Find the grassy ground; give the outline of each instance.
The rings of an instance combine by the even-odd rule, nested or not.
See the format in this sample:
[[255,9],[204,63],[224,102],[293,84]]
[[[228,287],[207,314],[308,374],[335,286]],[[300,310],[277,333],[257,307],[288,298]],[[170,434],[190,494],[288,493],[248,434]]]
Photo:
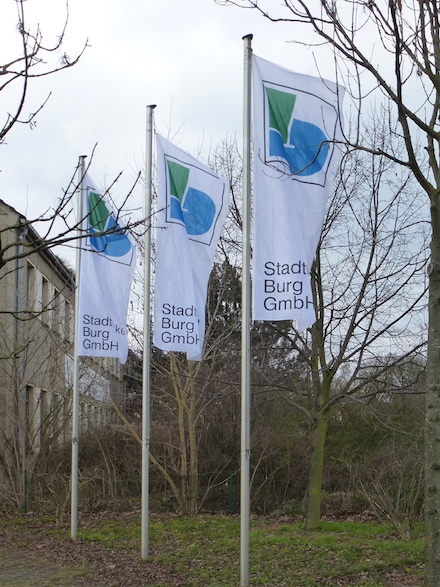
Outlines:
[[[238,518],[222,516],[199,516],[190,518],[181,516],[151,515],[149,527],[149,557],[147,561],[140,560],[140,515],[135,514],[93,516],[79,521],[78,539],[74,545],[68,537],[68,528],[59,528],[50,520],[43,521],[31,516],[15,519],[0,519],[0,536],[8,535],[7,544],[8,550],[26,542],[27,553],[31,544],[50,560],[55,551],[57,563],[80,566],[83,578],[73,577],[71,585],[130,585],[154,587],[169,585],[197,587],[239,586],[240,582],[240,522]],[[305,532],[301,523],[285,518],[274,517],[251,519],[250,550],[250,586],[329,587],[353,586],[372,587],[422,586],[423,528],[416,529],[412,541],[403,541],[393,534],[389,527],[368,521],[324,522],[318,532]],[[14,583],[17,587],[32,583]]]

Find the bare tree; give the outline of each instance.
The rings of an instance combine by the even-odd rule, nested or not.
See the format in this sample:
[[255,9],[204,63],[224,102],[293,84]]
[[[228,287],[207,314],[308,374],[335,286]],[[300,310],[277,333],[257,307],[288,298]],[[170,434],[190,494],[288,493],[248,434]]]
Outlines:
[[325,44],[333,50],[338,76],[344,84],[355,104],[359,118],[369,115],[364,111],[374,97],[394,113],[399,125],[398,137],[406,149],[399,157],[385,144],[379,146],[369,143],[367,136],[347,138],[347,143],[387,157],[397,165],[410,171],[417,181],[430,206],[431,232],[429,275],[429,330],[426,406],[425,464],[425,505],[427,530],[426,570],[425,581],[426,587],[434,587],[440,583],[440,560],[437,554],[440,549],[440,453],[438,449],[440,437],[440,305],[440,219],[438,198],[440,190],[439,118],[440,100],[440,20],[437,1],[413,0],[405,3],[376,0],[362,2],[350,1],[339,4],[331,0],[284,0],[275,7],[267,0],[239,0],[220,2],[253,8],[272,21],[304,25],[314,36],[307,45]]
[[[230,180],[232,204],[220,241],[218,255],[212,271],[207,293],[205,340],[201,362],[188,361],[181,353],[165,353],[153,348],[152,361],[152,426],[150,459],[154,471],[165,483],[179,509],[188,514],[197,513],[214,488],[224,483],[228,477],[230,466],[236,468],[237,446],[230,448],[237,436],[228,433],[237,424],[226,417],[237,404],[239,385],[238,353],[239,345],[239,304],[240,276],[235,262],[239,249],[239,211],[241,165],[235,142],[226,139],[214,151],[211,158],[211,166]],[[131,332],[134,338],[142,348],[142,333],[138,325],[133,324]],[[134,437],[139,440],[137,430],[124,417],[126,426]],[[141,300],[138,307],[143,311]],[[219,433],[213,438],[215,429]]]
[[[383,389],[387,374],[393,366],[410,361],[423,351],[426,341],[424,326],[426,302],[425,268],[427,254],[426,227],[414,184],[409,173],[396,173],[393,164],[386,158],[380,158],[355,150],[347,153],[342,162],[339,181],[332,196],[312,272],[312,286],[317,320],[309,332],[301,333],[287,324],[273,325],[283,341],[278,347],[279,377],[267,384],[283,389],[286,400],[304,415],[310,426],[311,440],[310,470],[306,514],[306,528],[313,529],[319,525],[325,448],[329,419],[338,404],[354,399],[362,402]],[[289,356],[293,353],[307,369],[296,384],[289,374]],[[379,139],[383,139],[383,127],[376,120],[375,131]]]
[[[65,18],[61,30],[52,44],[46,44],[40,24],[29,26],[26,17],[26,0],[10,0],[16,3],[17,13],[17,23],[16,32],[20,40],[21,51],[9,62],[0,64],[0,90],[11,103],[10,109],[3,114],[3,122],[0,122],[0,146],[4,143],[7,135],[18,124],[33,125],[37,115],[46,104],[50,96],[29,111],[29,90],[33,82],[39,78],[50,76],[70,68],[77,64],[88,46],[86,41],[78,53],[71,57],[62,52],[66,39],[69,18],[68,1],[65,2]],[[20,215],[16,224],[0,224],[0,269],[4,269],[3,277],[8,270],[14,271],[14,262],[26,257],[30,254],[70,243],[77,239],[77,231],[82,222],[81,218],[75,219],[74,212],[75,196],[79,183],[76,171],[67,187],[52,207],[41,211],[37,218],[26,218]],[[106,190],[105,197],[109,197],[110,192],[118,178]],[[130,189],[121,208],[132,193]],[[130,227],[141,224],[128,221]],[[133,185],[136,185],[139,173]],[[16,238],[10,238],[14,232]]]
[[35,79],[54,74],[76,65],[87,47],[87,40],[81,50],[72,58],[64,52],[60,58],[66,36],[68,21],[68,4],[66,0],[66,17],[61,30],[56,40],[51,45],[46,45],[43,39],[43,33],[39,25],[29,28],[26,18],[25,0],[15,0],[18,20],[16,29],[21,41],[21,53],[8,62],[0,64],[0,92],[5,92],[13,87],[18,94],[14,94],[14,101],[12,109],[4,114],[0,129],[0,146],[5,140],[6,136],[16,124],[24,124],[32,126],[35,122],[35,118],[48,101],[50,95],[30,112],[26,112],[26,108],[30,86]]
[[[365,401],[384,387],[388,372],[396,365],[410,362],[420,354],[424,355],[426,342],[426,303],[427,278],[425,270],[428,254],[428,224],[426,204],[417,197],[417,184],[410,170],[397,167],[389,157],[378,155],[386,145],[395,158],[402,157],[402,148],[390,110],[371,110],[372,119],[365,122],[363,131],[370,143],[370,150],[349,149],[344,156],[329,207],[312,274],[312,281],[317,320],[309,332],[300,333],[288,323],[268,324],[255,324],[253,330],[252,377],[255,392],[265,385],[267,390],[284,390],[284,396],[309,424],[311,436],[310,474],[306,518],[306,527],[313,528],[319,524],[325,447],[329,418],[338,404],[348,400]],[[230,227],[227,233],[235,236],[240,227],[240,216],[238,211],[230,220],[236,231]],[[222,160],[238,162],[231,155],[226,156],[222,150]],[[299,365],[303,365],[303,374],[297,378]]]

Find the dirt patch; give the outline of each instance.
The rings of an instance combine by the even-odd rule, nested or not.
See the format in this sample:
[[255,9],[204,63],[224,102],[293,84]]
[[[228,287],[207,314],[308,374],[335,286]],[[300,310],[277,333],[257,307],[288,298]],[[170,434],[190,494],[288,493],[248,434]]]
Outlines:
[[73,541],[69,538],[54,538],[46,536],[44,528],[28,531],[12,526],[2,527],[0,538],[0,586],[5,587],[43,587],[68,586],[77,587],[81,586],[94,587],[144,587],[161,584],[174,587],[182,587],[187,584],[182,578],[153,562],[143,561],[136,555],[112,550],[91,542]]
[[16,549],[0,547],[0,584],[4,587],[55,585],[74,585],[74,577],[78,571],[72,568],[72,569],[53,564],[41,559],[41,556],[37,559],[35,554],[31,552],[20,551]]

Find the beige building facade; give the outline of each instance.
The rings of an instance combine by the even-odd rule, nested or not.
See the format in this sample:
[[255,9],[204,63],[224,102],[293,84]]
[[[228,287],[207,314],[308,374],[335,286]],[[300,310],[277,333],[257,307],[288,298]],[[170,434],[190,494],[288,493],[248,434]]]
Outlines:
[[[74,271],[45,246],[34,228],[12,207],[0,200],[0,499],[5,503],[11,502],[19,505],[23,492],[23,479],[30,477],[37,459],[42,453],[71,440],[72,391],[74,362],[73,357],[75,291]],[[81,363],[80,372],[81,407],[80,412],[80,433],[84,434],[104,425],[112,418],[111,398],[118,402],[122,399],[123,373],[119,361],[115,359],[88,360]]]

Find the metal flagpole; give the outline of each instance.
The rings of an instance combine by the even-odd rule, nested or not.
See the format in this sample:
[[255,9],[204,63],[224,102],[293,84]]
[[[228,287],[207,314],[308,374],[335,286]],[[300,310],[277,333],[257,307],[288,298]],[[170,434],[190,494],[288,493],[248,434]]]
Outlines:
[[240,508],[241,516],[241,587],[247,587],[249,580],[249,548],[250,482],[250,250],[250,203],[251,183],[250,179],[251,169],[251,65],[252,47],[251,42],[253,37],[250,33],[244,37],[244,95],[243,160],[243,192],[242,235],[243,256],[242,265],[242,315],[241,348],[242,359],[241,370],[241,504]]
[[78,496],[78,447],[79,425],[79,379],[78,336],[78,318],[79,296],[81,252],[82,247],[83,211],[85,164],[86,156],[80,156],[78,167],[78,202],[77,206],[78,212],[77,219],[78,227],[77,231],[76,264],[75,289],[75,309],[74,332],[74,360],[73,383],[72,406],[72,453],[71,476],[71,538],[76,541],[77,535],[77,518]]
[[141,527],[141,555],[144,560],[148,557],[148,537],[149,497],[149,461],[150,439],[150,373],[151,339],[150,333],[151,323],[150,311],[151,301],[151,239],[152,187],[152,154],[153,132],[153,111],[156,105],[148,105],[147,110],[146,141],[145,199],[145,222],[144,245],[144,291],[143,350],[143,384],[142,407],[142,488]]

